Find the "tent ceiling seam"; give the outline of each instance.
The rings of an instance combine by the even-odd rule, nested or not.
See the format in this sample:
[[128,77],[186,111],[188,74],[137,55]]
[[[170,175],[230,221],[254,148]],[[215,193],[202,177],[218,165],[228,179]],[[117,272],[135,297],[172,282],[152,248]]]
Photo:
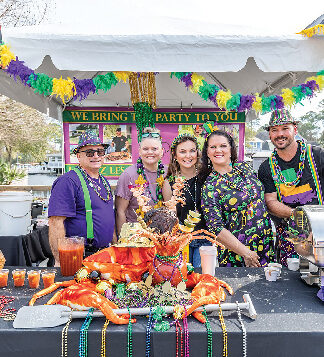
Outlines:
[[214,76],[211,72],[207,72],[207,73],[209,76],[210,77],[211,77],[216,84],[225,90],[227,90],[227,88],[221,81],[217,79],[215,75]]

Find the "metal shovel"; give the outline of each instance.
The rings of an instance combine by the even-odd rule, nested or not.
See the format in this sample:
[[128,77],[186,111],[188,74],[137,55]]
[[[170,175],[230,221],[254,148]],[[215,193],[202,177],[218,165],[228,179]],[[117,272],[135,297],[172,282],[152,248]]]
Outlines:
[[[88,311],[72,311],[69,307],[61,305],[38,305],[36,306],[25,306],[19,309],[16,317],[13,323],[13,328],[32,328],[53,327],[66,324],[72,315],[72,319],[79,318],[86,318]],[[251,319],[255,319],[257,315],[253,304],[248,294],[244,294],[243,298],[245,302],[238,304],[242,312],[247,309],[247,314]],[[149,315],[150,309],[148,308],[130,308],[131,315]],[[223,311],[229,311],[231,310],[236,311],[237,307],[237,303],[222,303],[221,307]],[[204,305],[207,312],[219,310],[219,305],[217,304]],[[113,311],[117,314],[127,314],[129,313],[128,309],[114,309]],[[93,317],[104,317],[103,313],[100,311],[93,311]],[[165,312],[169,314],[174,312],[174,310],[172,306],[165,307]],[[203,311],[202,306],[194,311]]]

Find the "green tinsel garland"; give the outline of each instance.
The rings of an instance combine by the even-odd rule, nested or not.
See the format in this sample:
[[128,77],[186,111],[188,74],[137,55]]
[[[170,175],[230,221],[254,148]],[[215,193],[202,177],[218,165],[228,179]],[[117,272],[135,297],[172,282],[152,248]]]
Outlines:
[[146,127],[155,127],[155,124],[151,105],[148,103],[143,102],[134,103],[135,120],[138,133],[138,141],[140,141],[142,136],[143,130]]

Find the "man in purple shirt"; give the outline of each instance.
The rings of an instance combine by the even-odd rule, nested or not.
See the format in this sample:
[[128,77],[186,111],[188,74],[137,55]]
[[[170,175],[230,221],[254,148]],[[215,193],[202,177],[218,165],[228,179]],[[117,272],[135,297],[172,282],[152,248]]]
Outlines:
[[59,263],[58,244],[59,237],[81,236],[85,238],[85,246],[86,254],[91,254],[117,240],[115,232],[115,218],[113,204],[113,198],[109,182],[98,172],[104,161],[106,144],[103,144],[94,131],[88,130],[80,136],[78,146],[73,151],[77,156],[79,162],[79,166],[60,177],[53,183],[49,204],[49,241],[57,264]]

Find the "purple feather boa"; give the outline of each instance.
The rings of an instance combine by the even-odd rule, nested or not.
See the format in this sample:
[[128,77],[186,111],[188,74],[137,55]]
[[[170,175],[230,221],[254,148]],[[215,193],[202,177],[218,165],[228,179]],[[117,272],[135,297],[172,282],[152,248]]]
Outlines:
[[252,108],[252,105],[255,100],[255,96],[249,95],[242,95],[240,100],[240,104],[238,108],[237,109],[238,112],[243,112]]
[[82,80],[76,79],[74,76],[74,82],[76,90],[76,94],[73,98],[73,100],[79,99],[79,101],[85,100],[89,95],[90,93],[94,94],[96,92],[96,88],[92,80],[90,79],[80,79]]
[[31,74],[34,74],[34,71],[26,66],[25,66],[23,61],[19,61],[17,56],[16,61],[12,60],[7,67],[5,71],[16,80],[17,77],[19,77],[24,85],[30,87],[30,86],[27,82]]
[[187,75],[182,77],[181,80],[181,81],[185,83],[185,85],[187,88],[191,86],[192,86],[193,82],[192,84],[192,73],[190,73]]

